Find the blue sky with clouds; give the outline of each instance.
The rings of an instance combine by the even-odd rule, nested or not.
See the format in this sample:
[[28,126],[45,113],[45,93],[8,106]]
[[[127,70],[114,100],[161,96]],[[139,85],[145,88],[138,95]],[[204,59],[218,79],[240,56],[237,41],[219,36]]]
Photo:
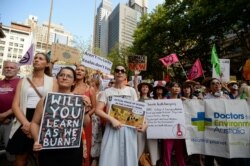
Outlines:
[[[93,26],[94,10],[95,0],[54,0],[54,4],[52,18],[52,22],[64,25],[64,28],[68,31],[79,37],[85,41],[89,40],[93,32]],[[41,24],[46,21],[47,21],[49,17],[50,5],[51,0],[1,0],[0,7],[0,21],[5,25],[10,25],[11,21],[16,22],[22,23],[27,19],[29,15],[34,15],[38,17],[39,24]],[[149,12],[151,12],[156,6],[156,5],[160,4],[164,2],[164,0],[148,0]],[[113,10],[119,2],[127,4],[128,0],[110,0],[112,3]],[[96,6],[99,6],[101,0],[96,0],[97,3]]]

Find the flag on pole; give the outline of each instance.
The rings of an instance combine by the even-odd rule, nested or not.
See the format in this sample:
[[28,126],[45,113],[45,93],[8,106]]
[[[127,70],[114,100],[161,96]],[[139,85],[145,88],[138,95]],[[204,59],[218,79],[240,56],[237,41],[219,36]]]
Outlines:
[[29,48],[25,54],[24,55],[19,62],[19,64],[20,66],[25,65],[31,65],[33,60],[34,52],[34,45],[32,42]]
[[214,69],[215,67],[216,74],[220,76],[221,75],[221,71],[220,62],[218,58],[218,56],[216,52],[215,43],[212,48],[211,55],[211,62],[213,66]]
[[191,69],[188,73],[188,78],[189,80],[193,80],[203,75],[203,71],[201,63],[199,59],[200,58],[198,58],[193,65]]
[[175,53],[173,53],[163,58],[159,59],[163,64],[164,66],[168,66],[175,63],[179,61],[178,57],[177,56]]

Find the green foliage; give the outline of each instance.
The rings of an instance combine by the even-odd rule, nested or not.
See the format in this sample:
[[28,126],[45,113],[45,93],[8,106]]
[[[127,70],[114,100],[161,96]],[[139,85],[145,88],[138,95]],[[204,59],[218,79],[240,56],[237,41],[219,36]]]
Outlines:
[[[238,39],[235,43],[243,50],[250,52],[249,45],[246,44],[246,35],[250,30],[250,16],[250,5],[249,0],[186,0],[174,0],[170,1],[166,0],[165,5],[160,5],[151,13],[143,16],[139,25],[134,34],[134,38],[135,38],[132,49],[135,54],[140,54],[148,56],[148,71],[143,73],[145,75],[153,75],[155,79],[162,79],[162,71],[166,72],[166,68],[160,63],[159,59],[168,55],[173,52],[177,54],[185,70],[189,70],[194,61],[199,57],[207,76],[211,76],[211,65],[210,61],[211,53],[211,47],[214,42],[217,46],[220,59],[228,53],[228,48],[224,47],[222,41],[228,37],[228,35],[233,33],[237,35]],[[178,66],[174,67],[175,79],[180,80],[185,79],[181,69],[179,69]],[[240,66],[243,63],[239,63]]]
[[[114,48],[112,49],[110,54],[107,57],[109,60],[113,62],[112,69],[113,71],[114,69],[117,65],[121,65],[128,69],[128,56],[133,55],[133,54],[130,47],[126,47],[122,45],[116,44]],[[130,72],[129,75],[131,74]]]

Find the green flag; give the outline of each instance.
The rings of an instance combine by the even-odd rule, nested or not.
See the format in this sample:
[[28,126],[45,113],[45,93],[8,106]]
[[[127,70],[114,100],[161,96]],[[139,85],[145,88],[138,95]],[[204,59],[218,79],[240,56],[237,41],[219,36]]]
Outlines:
[[221,75],[220,60],[219,62],[218,56],[216,52],[215,43],[212,48],[211,57],[211,62],[213,66],[214,69],[215,67],[216,74],[220,76]]

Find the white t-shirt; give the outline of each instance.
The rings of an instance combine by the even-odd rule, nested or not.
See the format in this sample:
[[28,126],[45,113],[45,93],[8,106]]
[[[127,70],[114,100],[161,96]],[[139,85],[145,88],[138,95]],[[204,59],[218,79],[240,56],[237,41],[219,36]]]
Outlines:
[[101,93],[99,98],[98,101],[102,102],[109,105],[110,100],[111,102],[112,96],[124,98],[137,101],[138,99],[135,89],[131,87],[125,86],[124,88],[120,89],[118,89],[113,87],[106,89],[102,92]]

